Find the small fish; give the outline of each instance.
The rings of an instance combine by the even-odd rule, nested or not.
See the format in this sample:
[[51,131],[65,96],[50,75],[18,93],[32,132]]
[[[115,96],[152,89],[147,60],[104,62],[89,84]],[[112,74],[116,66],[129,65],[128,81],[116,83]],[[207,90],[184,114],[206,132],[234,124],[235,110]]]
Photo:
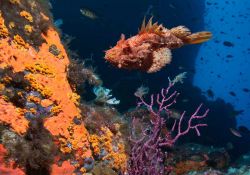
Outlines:
[[178,119],[176,120],[180,119],[181,115],[182,115],[178,110],[172,109],[169,114],[169,117],[174,119]]
[[235,97],[236,96],[235,92],[231,91],[229,93],[230,95]]
[[242,136],[239,131],[236,130],[232,128],[230,128],[231,133],[236,136],[238,137],[242,137]]
[[250,89],[246,88],[243,88],[243,91],[246,92],[250,92]]
[[175,9],[177,8],[172,4],[170,2],[169,6],[170,8]]
[[149,90],[149,88],[142,85],[136,90],[136,92],[134,94],[135,96],[140,98],[147,94],[148,94]]
[[54,25],[58,28],[60,28],[63,24],[63,20],[61,19],[56,19],[58,20],[54,21]]
[[81,14],[86,17],[91,19],[94,20],[98,18],[99,18],[96,14],[96,13],[91,10],[86,8],[81,8],[83,9],[80,9]]
[[183,99],[182,102],[185,103],[189,102],[189,99]]
[[229,54],[225,57],[229,58],[233,58],[233,55]]
[[223,44],[225,46],[229,47],[233,47],[235,45],[233,43],[228,41],[224,41]]
[[213,98],[214,98],[214,94],[212,90],[210,89],[208,89],[207,92],[208,97]]

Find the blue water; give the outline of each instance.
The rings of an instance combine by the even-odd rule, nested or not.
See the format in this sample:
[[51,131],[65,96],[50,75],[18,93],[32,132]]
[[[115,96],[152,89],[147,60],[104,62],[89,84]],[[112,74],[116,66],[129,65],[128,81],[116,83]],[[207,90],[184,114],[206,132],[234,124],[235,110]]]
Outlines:
[[[222,98],[227,102],[233,104],[237,110],[244,110],[237,118],[237,125],[244,125],[250,128],[250,92],[246,92],[242,89],[250,89],[250,75],[249,71],[250,67],[250,62],[249,58],[250,52],[250,17],[250,1],[246,0],[238,1],[228,0],[230,1],[215,1],[207,0],[205,8],[206,13],[204,17],[205,28],[211,31],[214,36],[212,41],[202,45],[196,58],[195,65],[197,72],[194,77],[194,84],[202,89],[202,91],[206,91],[210,88],[214,93],[214,98],[208,98],[211,100],[218,98]],[[228,47],[222,44],[226,41],[233,43],[233,47]],[[234,91],[235,96],[229,93]]]

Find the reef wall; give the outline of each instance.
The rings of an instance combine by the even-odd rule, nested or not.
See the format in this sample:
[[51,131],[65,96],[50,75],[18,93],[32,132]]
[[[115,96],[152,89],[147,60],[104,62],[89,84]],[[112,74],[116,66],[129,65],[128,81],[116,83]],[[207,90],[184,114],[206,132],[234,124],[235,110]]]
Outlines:
[[[80,97],[68,82],[67,72],[70,61],[64,46],[60,39],[60,34],[57,29],[53,26],[53,18],[49,11],[49,5],[48,1],[22,0],[5,0],[0,2],[0,110],[0,137],[1,135],[0,150],[1,172],[20,174],[60,174],[62,171],[64,174],[83,173],[93,169],[94,161],[92,154],[93,150],[97,151],[102,147],[111,149],[105,154],[107,160],[111,160],[119,151],[112,151],[112,143],[113,135],[108,128],[102,127],[103,134],[92,133],[90,136],[83,123],[84,115],[79,108],[80,104]],[[116,160],[112,166],[117,170],[124,169],[126,161],[125,153],[122,153],[123,159]],[[2,162],[9,162],[11,166],[7,166]],[[122,143],[118,150],[124,150]]]

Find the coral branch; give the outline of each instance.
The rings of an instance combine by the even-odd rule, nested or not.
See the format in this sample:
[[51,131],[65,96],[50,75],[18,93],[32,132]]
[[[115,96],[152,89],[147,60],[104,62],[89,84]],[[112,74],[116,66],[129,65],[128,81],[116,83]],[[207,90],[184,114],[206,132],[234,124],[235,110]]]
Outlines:
[[[171,112],[169,108],[176,103],[176,100],[179,95],[178,91],[169,92],[176,82],[169,80],[169,84],[167,88],[161,89],[161,92],[155,95],[151,94],[150,102],[146,102],[142,96],[136,96],[139,98],[138,107],[145,106],[150,113],[152,117],[150,119],[151,124],[150,131],[146,129],[142,131],[142,135],[141,138],[137,139],[132,138],[133,134],[132,133],[131,140],[133,144],[130,156],[129,163],[128,173],[131,175],[154,174],[160,175],[166,173],[166,171],[171,171],[171,168],[166,168],[164,165],[165,152],[163,150],[164,147],[172,147],[177,140],[182,136],[187,134],[190,130],[194,129],[199,137],[200,135],[199,128],[207,126],[207,124],[199,123],[193,124],[194,120],[198,120],[202,119],[206,117],[209,111],[208,108],[203,115],[198,115],[201,109],[202,104],[199,106],[189,119],[187,124],[187,128],[183,130],[183,122],[186,112],[185,110],[180,117],[179,121],[175,120],[171,130],[165,130],[166,126],[166,120],[161,116],[164,112],[168,115],[167,119],[169,119]],[[135,120],[133,119],[132,127],[136,126],[135,125]],[[176,134],[174,134],[177,128]]]
[[[188,126],[183,132],[181,128],[183,124],[183,122],[182,124],[183,119],[185,116],[186,111],[183,112],[178,123],[178,132],[176,136],[175,135],[174,139],[170,140],[169,142],[173,144],[182,136],[188,133],[191,129],[195,129],[196,132],[199,137],[201,135],[199,129],[199,127],[203,127],[208,125],[206,124],[198,124],[192,125],[192,121],[196,119],[201,119],[206,117],[209,111],[209,109],[206,110],[204,114],[199,116],[198,114],[202,106],[202,104],[201,103],[199,107],[198,107],[194,113],[189,119],[188,124]],[[176,123],[176,120],[173,126],[171,131],[174,131]],[[161,146],[165,146],[163,145],[165,144],[161,145]]]

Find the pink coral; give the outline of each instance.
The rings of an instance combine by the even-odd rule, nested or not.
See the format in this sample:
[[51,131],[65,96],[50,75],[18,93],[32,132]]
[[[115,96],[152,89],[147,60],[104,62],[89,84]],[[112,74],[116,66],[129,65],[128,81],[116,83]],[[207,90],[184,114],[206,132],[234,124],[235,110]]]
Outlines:
[[[199,128],[202,127],[207,126],[207,124],[201,123],[194,123],[194,120],[200,120],[206,117],[209,111],[210,110],[206,110],[202,115],[198,115],[202,106],[202,105],[199,106],[189,119],[187,125],[185,129],[183,129],[183,120],[185,116],[185,112],[183,112],[181,116],[179,121],[175,120],[171,130],[166,130],[166,120],[162,117],[162,113],[170,114],[170,107],[176,103],[176,99],[179,94],[177,91],[171,93],[170,91],[174,84],[173,81],[169,81],[169,85],[167,88],[163,88],[159,94],[155,95],[151,95],[150,102],[146,102],[142,96],[138,96],[139,99],[138,106],[145,106],[150,113],[151,113],[151,117],[150,121],[152,126],[147,128],[143,129],[141,138],[130,138],[133,143],[130,155],[129,162],[128,175],[154,174],[160,175],[172,171],[171,167],[164,167],[164,157],[167,155],[163,148],[167,148],[172,147],[175,142],[182,136],[186,134],[191,130],[194,129],[199,137],[200,135]],[[133,124],[132,137],[136,137],[133,135],[135,128],[135,120],[133,120]]]

